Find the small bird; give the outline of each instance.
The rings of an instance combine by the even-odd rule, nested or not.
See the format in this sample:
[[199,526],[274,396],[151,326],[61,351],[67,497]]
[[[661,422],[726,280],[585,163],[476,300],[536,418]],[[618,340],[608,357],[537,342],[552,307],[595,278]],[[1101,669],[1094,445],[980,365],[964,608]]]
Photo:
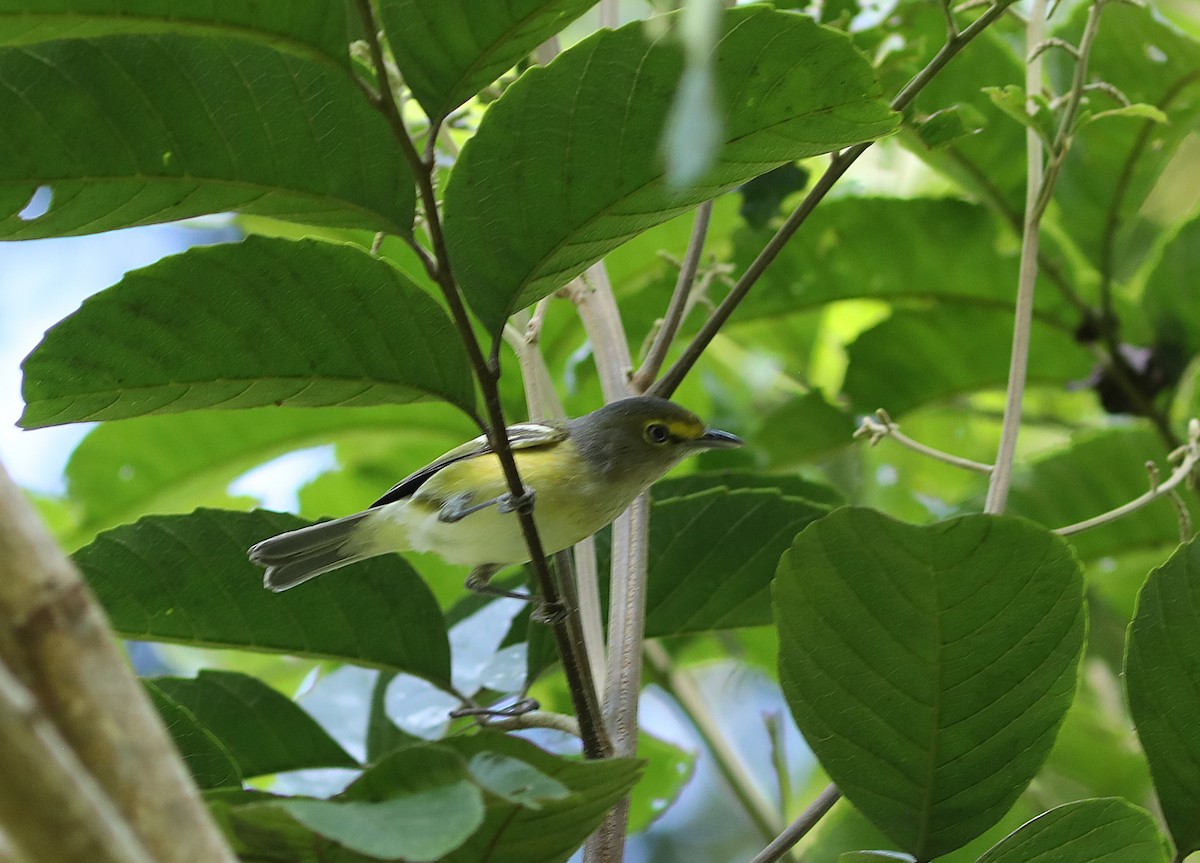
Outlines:
[[364,511],[275,536],[254,545],[247,553],[252,561],[266,568],[263,586],[278,593],[319,575],[373,556],[402,551],[435,552],[449,562],[473,567],[466,586],[479,592],[529,597],[488,587],[488,580],[503,567],[530,560],[516,511],[530,505],[547,555],[570,547],[613,521],[635,498],[687,456],[703,450],[739,447],[743,442],[731,433],[707,428],[696,415],[667,400],[642,395],[617,401],[581,417],[514,424],[505,430],[526,492],[521,499],[513,500],[498,459],[485,435],[467,442],[406,477]]

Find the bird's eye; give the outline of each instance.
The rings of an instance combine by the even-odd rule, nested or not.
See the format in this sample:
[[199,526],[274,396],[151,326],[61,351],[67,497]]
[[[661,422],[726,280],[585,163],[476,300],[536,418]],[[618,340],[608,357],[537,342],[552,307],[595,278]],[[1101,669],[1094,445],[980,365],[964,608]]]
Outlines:
[[668,428],[664,425],[660,423],[651,423],[646,426],[644,434],[647,441],[653,444],[665,444],[670,438],[670,433]]

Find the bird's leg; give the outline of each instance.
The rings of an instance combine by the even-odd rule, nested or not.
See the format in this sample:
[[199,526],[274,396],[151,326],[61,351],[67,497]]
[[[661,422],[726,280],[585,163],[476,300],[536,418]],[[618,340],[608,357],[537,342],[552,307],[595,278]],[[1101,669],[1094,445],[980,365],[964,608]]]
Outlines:
[[466,588],[474,592],[487,595],[513,598],[533,602],[538,601],[540,597],[524,592],[506,590],[494,587],[489,584],[490,579],[504,567],[502,565],[494,564],[484,564],[473,569],[468,576],[465,583]]
[[532,512],[535,494],[532,488],[525,487],[525,492],[515,499],[509,492],[476,504],[470,504],[471,494],[467,491],[444,502],[438,513],[437,519],[444,523],[453,523],[461,520],[471,514],[496,505],[500,513],[525,512]]
[[466,588],[479,594],[512,598],[535,603],[536,607],[531,614],[531,619],[539,623],[556,624],[565,619],[567,614],[565,606],[560,602],[551,603],[545,602],[541,596],[524,592],[506,590],[494,587],[489,584],[490,579],[503,568],[503,565],[493,564],[486,564],[473,568],[465,582]]

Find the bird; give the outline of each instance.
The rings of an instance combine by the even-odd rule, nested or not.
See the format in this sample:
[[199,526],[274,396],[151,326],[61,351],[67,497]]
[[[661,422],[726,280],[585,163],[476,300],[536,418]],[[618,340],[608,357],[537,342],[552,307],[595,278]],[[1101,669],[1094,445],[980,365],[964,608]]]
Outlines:
[[401,480],[364,511],[266,538],[248,549],[249,560],[265,568],[263,587],[278,593],[355,562],[393,552],[434,552],[450,563],[472,567],[466,586],[473,591],[530,599],[529,595],[491,588],[487,582],[502,568],[531,560],[516,511],[525,508],[532,512],[546,554],[566,549],[611,523],[643,492],[686,457],[705,450],[737,448],[744,443],[732,433],[708,428],[695,414],[668,400],[647,395],[619,399],[581,417],[516,423],[505,430],[525,491],[514,500],[498,458],[486,435],[460,445]]

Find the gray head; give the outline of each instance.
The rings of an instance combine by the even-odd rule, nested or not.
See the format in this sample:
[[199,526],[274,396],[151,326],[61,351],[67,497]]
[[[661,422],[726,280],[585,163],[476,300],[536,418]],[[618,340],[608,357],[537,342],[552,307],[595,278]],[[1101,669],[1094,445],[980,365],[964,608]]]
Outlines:
[[736,448],[743,444],[739,438],[726,432],[710,429],[693,413],[667,400],[649,396],[639,396],[616,401],[584,416],[566,421],[572,438],[595,470],[611,477],[625,476],[651,483],[688,455],[708,449]]

